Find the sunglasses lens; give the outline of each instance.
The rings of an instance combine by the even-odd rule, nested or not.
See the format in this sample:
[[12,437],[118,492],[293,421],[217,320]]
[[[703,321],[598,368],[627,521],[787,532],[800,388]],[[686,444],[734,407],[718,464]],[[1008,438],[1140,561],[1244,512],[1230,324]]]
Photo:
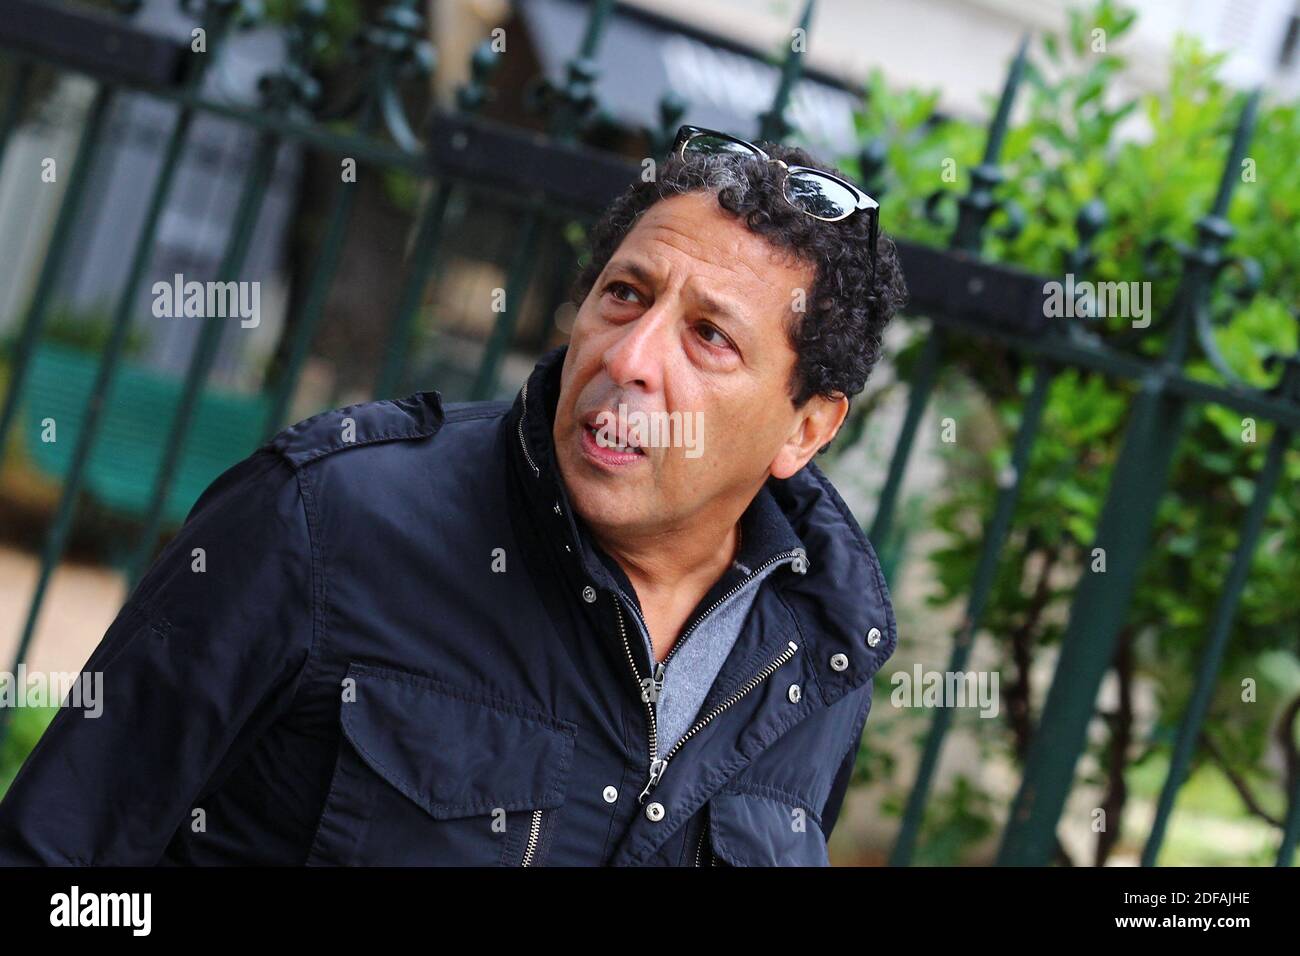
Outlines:
[[828,177],[802,171],[792,173],[786,178],[785,192],[787,200],[793,205],[816,217],[832,221],[843,219],[853,212],[857,205],[857,196],[842,184]]
[[[788,172],[784,179],[783,197],[793,206],[808,214],[824,221],[833,222],[845,219],[857,210],[864,195],[832,176],[804,167],[796,167]],[[741,155],[763,160],[768,158],[759,147],[720,133],[683,127],[679,132],[682,154],[717,155]],[[873,216],[873,231],[875,228],[874,211],[879,207],[874,201],[866,197],[864,206]]]
[[726,154],[736,154],[744,156],[751,156],[755,155],[751,149],[741,142],[723,137],[709,134],[698,134],[691,137],[684,146],[685,153],[697,153],[709,155]]

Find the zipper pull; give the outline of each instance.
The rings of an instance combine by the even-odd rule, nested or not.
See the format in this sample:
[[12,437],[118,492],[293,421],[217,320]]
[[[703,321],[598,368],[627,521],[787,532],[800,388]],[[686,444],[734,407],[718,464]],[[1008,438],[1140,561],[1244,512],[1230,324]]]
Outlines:
[[657,662],[655,669],[654,676],[641,680],[642,691],[641,698],[644,703],[656,703],[663,689],[666,667],[663,662]]
[[650,770],[650,775],[647,784],[639,796],[638,803],[643,804],[649,795],[658,784],[663,775],[667,765],[667,758],[658,758],[651,761]]

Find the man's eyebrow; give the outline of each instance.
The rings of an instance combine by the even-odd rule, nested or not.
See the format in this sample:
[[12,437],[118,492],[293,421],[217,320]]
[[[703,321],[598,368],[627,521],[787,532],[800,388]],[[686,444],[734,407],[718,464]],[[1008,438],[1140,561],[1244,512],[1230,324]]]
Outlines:
[[607,264],[606,271],[611,273],[620,272],[627,274],[637,281],[647,286],[653,285],[653,275],[646,267],[635,261],[627,259],[616,259]]
[[[692,291],[690,295],[701,312],[744,325],[744,311],[735,307],[729,300],[722,299],[706,291]],[[650,270],[640,263],[630,259],[621,258],[610,260],[606,268],[606,273],[622,273],[630,276],[638,282],[648,287],[654,286],[654,275]]]
[[716,297],[712,294],[707,292],[695,292],[694,297],[701,311],[707,314],[737,322],[742,322],[742,312],[734,307],[731,302]]

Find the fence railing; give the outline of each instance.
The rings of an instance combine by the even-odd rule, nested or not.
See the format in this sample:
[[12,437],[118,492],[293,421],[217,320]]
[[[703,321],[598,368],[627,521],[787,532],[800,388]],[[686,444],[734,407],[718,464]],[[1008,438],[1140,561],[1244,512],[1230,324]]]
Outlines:
[[[28,0],[5,0],[9,12],[0,19],[0,62],[8,81],[0,114],[0,161],[40,77],[79,74],[96,83],[75,154],[66,158],[67,182],[28,305],[14,338],[0,420],[0,448],[10,448],[11,431],[44,417],[29,387],[46,326],[67,273],[74,227],[105,200],[86,191],[113,106],[122,95],[145,94],[176,109],[148,197],[76,430],[75,448],[61,467],[61,487],[18,643],[17,662],[26,659],[53,572],[63,557],[126,363],[127,334],[188,140],[198,116],[215,116],[256,133],[214,280],[236,280],[243,274],[280,149],[287,144],[380,171],[397,170],[419,177],[428,187],[408,240],[395,313],[374,325],[388,331],[373,394],[391,397],[404,380],[429,286],[447,249],[447,211],[458,198],[488,199],[515,209],[504,301],[485,342],[468,397],[494,397],[544,242],[568,224],[586,222],[640,172],[636,163],[581,142],[600,102],[600,80],[593,62],[614,3],[595,0],[562,82],[539,85],[534,97],[546,135],[478,118],[499,54],[488,37],[476,51],[454,109],[412,124],[403,90],[426,87],[434,58],[416,0],[394,0],[352,40],[360,83],[341,108],[323,106],[315,77],[326,10],[321,0],[304,0],[284,28],[288,57],[261,82],[262,102],[251,106],[224,101],[204,89],[204,76],[230,34],[261,15],[238,0],[182,2],[203,37],[203,52],[132,25],[129,2],[117,19]],[[1155,864],[1176,797],[1186,777],[1263,524],[1300,417],[1300,359],[1278,355],[1279,384],[1265,391],[1234,380],[1214,349],[1205,303],[1233,259],[1227,208],[1256,116],[1257,96],[1245,96],[1216,197],[1178,251],[1182,278],[1161,322],[1168,333],[1164,354],[1147,359],[1103,340],[1085,319],[1048,319],[1042,305],[1045,278],[980,258],[995,212],[1014,230],[1020,216],[998,198],[1000,153],[1026,64],[1023,44],[1010,69],[982,158],[964,195],[939,194],[929,206],[937,217],[946,198],[957,205],[946,250],[898,241],[915,315],[931,323],[910,383],[910,396],[869,533],[893,575],[895,515],[917,429],[955,342],[976,338],[1025,357],[1034,369],[1009,458],[990,508],[961,626],[953,638],[949,671],[965,671],[1005,549],[1031,451],[1041,435],[1048,392],[1063,369],[1082,369],[1137,385],[1094,543],[1109,556],[1108,573],[1080,577],[1056,669],[1004,832],[999,863],[1040,865],[1055,858],[1057,825],[1070,792],[1101,683],[1128,612],[1177,445],[1195,406],[1214,404],[1276,423],[1199,664],[1192,700],[1184,715],[1142,862]],[[314,257],[283,333],[282,362],[267,384],[245,447],[228,447],[229,464],[283,425],[320,324],[356,211],[357,190],[339,187],[326,205]],[[205,317],[167,418],[160,453],[147,472],[148,489],[127,568],[133,582],[155,552],[221,339],[223,318]],[[950,709],[937,708],[890,862],[910,863],[951,719]],[[748,133],[777,139],[793,133],[786,109],[802,70],[802,47],[793,43],[783,59],[773,101]],[[1086,272],[1092,242],[1105,225],[1104,208],[1093,202],[1079,211],[1077,244],[1062,271]],[[1290,797],[1277,861],[1290,862],[1300,832],[1300,787]],[[648,142],[661,149],[688,106],[669,96]],[[1224,386],[1188,376],[1186,366],[1197,350],[1227,376]],[[874,176],[880,153],[865,150],[862,175]],[[814,7],[809,1],[797,27],[807,33]]]

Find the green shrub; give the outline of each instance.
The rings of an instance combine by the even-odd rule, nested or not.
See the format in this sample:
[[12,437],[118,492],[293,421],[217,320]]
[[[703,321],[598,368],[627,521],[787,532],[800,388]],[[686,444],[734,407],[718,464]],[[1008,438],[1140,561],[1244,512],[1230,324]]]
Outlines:
[[[1001,164],[1007,178],[999,194],[1026,210],[1026,227],[1014,239],[997,236],[995,215],[984,254],[1053,278],[1067,271],[1065,254],[1076,245],[1075,216],[1089,201],[1104,200],[1110,220],[1095,242],[1096,261],[1087,278],[1099,281],[1152,281],[1155,322],[1127,346],[1139,355],[1156,356],[1164,346],[1159,310],[1170,303],[1179,273],[1153,276],[1143,248],[1157,236],[1194,244],[1196,220],[1210,211],[1242,100],[1216,77],[1222,58],[1180,38],[1165,90],[1118,100],[1112,80],[1126,66],[1121,54],[1092,52],[1093,29],[1102,28],[1111,51],[1131,28],[1135,15],[1114,2],[1072,12],[1066,37],[1044,36],[1033,46],[1024,89],[1028,119],[1008,132]],[[1159,716],[1154,734],[1125,746],[1125,760],[1111,761],[1108,751],[1135,729],[1126,707],[1105,715],[1108,739],[1092,748],[1097,769],[1090,779],[1123,806],[1126,775],[1153,753],[1167,754],[1182,715],[1273,426],[1261,419],[1255,443],[1242,441],[1242,415],[1222,407],[1197,405],[1191,411],[1116,658],[1127,705],[1135,681],[1146,681],[1158,694]],[[1006,728],[995,740],[981,728],[981,745],[1022,760],[1038,715],[1025,712],[1046,688],[1028,688],[1023,665],[1059,641],[1106,493],[1133,395],[1133,384],[1067,370],[1053,386],[980,632],[1000,657]],[[1269,746],[1284,746],[1292,763],[1298,756],[1295,729],[1282,723],[1300,707],[1300,669],[1292,655],[1300,612],[1300,501],[1284,490],[1300,481],[1300,451],[1291,449],[1254,560],[1206,727],[1213,747],[1200,746],[1194,771],[1208,763],[1234,782],[1224,814],[1253,815],[1276,827],[1285,804],[1282,779],[1262,759]],[[1263,368],[1266,355],[1296,353],[1300,246],[1300,107],[1265,100],[1247,153],[1256,176],[1237,183],[1228,216],[1237,232],[1226,251],[1254,258],[1262,265],[1263,287],[1247,305],[1236,304],[1221,286],[1209,303],[1216,317],[1215,341],[1236,375],[1263,389],[1277,377]],[[954,389],[975,389],[998,428],[995,442],[941,444],[950,479],[923,521],[944,539],[927,557],[935,579],[933,605],[964,607],[993,503],[1034,370],[1023,359],[957,338],[934,406],[950,408]],[[927,220],[924,199],[939,188],[963,192],[984,148],[983,126],[934,116],[935,95],[889,89],[877,74],[858,123],[863,142],[885,143],[883,224],[895,234],[934,245],[945,245],[950,228]],[[932,813],[927,835],[953,860],[961,856],[960,835],[983,836],[980,826],[952,827],[950,811]],[[1145,118],[1150,135],[1120,140],[1115,133],[1127,118]],[[1219,373],[1198,357],[1187,374],[1223,385]],[[963,818],[990,805],[962,790]],[[1244,679],[1256,682],[1258,704],[1242,703]],[[955,159],[956,183],[941,180],[943,160]],[[905,371],[922,336],[917,336],[898,362]],[[1121,326],[1103,322],[1102,339],[1115,337]]]

